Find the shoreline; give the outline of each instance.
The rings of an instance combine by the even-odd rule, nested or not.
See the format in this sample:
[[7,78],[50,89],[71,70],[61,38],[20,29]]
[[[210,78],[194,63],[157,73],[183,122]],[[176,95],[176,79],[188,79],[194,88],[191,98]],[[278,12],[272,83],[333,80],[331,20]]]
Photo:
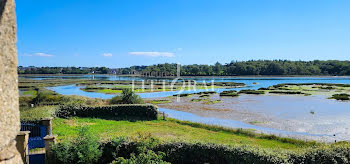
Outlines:
[[[340,76],[322,75],[242,75],[238,76],[181,76],[179,77],[186,78],[278,78],[295,77],[299,77],[314,78],[312,77],[319,78],[350,78],[350,76]],[[136,75],[126,75],[108,74],[18,74],[19,77],[31,76],[35,77],[36,76],[74,76],[95,75],[99,76],[104,75],[113,76],[130,77],[151,78],[167,79],[168,78],[175,78],[176,76],[156,77],[148,77]]]

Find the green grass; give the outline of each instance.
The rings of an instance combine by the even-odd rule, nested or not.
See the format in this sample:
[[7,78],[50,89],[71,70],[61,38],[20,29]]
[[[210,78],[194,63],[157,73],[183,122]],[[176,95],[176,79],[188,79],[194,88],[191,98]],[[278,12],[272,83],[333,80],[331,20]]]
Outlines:
[[29,96],[34,96],[34,98],[37,94],[37,91],[33,90],[26,90],[28,91],[23,91],[22,94],[26,96],[28,95]]
[[161,104],[170,103],[173,101],[169,100],[163,99],[165,100],[154,100],[150,101],[150,103],[155,104]]
[[319,145],[319,143],[302,141],[293,139],[281,138],[275,136],[258,134],[251,131],[238,129],[238,130],[224,128],[216,126],[212,126],[167,118],[166,121],[160,119],[151,121],[138,121],[134,122],[126,121],[119,121],[99,119],[89,118],[72,118],[66,119],[56,118],[53,122],[53,133],[58,135],[59,142],[60,141],[66,140],[77,136],[77,129],[81,126],[88,126],[92,133],[97,135],[102,140],[109,140],[109,139],[121,136],[128,137],[133,137],[142,134],[150,134],[164,142],[178,141],[189,142],[212,143],[234,146],[240,146],[245,145],[254,146],[262,148],[290,150],[297,150],[312,146]]

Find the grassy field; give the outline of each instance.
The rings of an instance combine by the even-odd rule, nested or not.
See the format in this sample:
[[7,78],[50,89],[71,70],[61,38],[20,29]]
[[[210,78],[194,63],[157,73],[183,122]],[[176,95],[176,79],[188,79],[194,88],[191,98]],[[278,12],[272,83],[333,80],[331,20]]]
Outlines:
[[129,137],[133,137],[139,134],[149,134],[159,139],[164,142],[177,141],[221,144],[233,146],[241,146],[243,145],[254,146],[262,148],[284,150],[300,150],[303,148],[320,145],[320,143],[300,141],[299,140],[278,138],[265,135],[258,134],[248,131],[235,130],[212,126],[171,119],[164,120],[160,119],[152,121],[138,121],[134,122],[126,121],[119,121],[99,119],[89,118],[72,118],[66,119],[56,118],[53,123],[53,133],[58,135],[58,140],[61,141],[77,136],[77,128],[84,126],[88,126],[92,133],[97,135],[102,140],[108,140],[120,136]]

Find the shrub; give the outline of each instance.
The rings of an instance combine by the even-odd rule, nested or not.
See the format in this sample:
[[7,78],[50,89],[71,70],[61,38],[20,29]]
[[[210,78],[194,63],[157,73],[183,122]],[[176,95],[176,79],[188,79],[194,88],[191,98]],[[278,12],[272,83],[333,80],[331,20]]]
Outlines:
[[336,94],[332,95],[332,97],[330,98],[338,100],[344,100],[342,101],[346,100],[350,100],[350,95],[348,94],[343,94],[345,93],[341,94]]
[[144,103],[140,96],[135,94],[132,90],[133,89],[128,88],[124,88],[122,91],[122,95],[121,96],[117,96],[113,97],[110,101],[110,104],[142,104]]
[[162,159],[164,157],[164,153],[158,152],[157,154],[152,151],[154,147],[155,147],[160,143],[158,139],[153,138],[149,133],[145,134],[139,133],[136,137],[132,139],[134,141],[130,141],[129,138],[119,138],[103,143],[101,147],[103,148],[103,154],[100,159],[99,163],[109,163],[115,159],[114,163],[128,163],[132,162],[137,163],[142,163],[142,160],[153,162],[163,162]]
[[112,164],[171,164],[163,160],[165,153],[160,152],[157,154],[150,150],[149,150],[145,153],[140,153],[140,154],[136,156],[133,154],[132,154],[130,159],[125,159],[122,157],[117,158],[116,160],[111,163]]
[[121,96],[114,96],[114,97],[110,99],[109,104],[121,104],[122,99]]
[[19,99],[19,106],[22,107],[29,107],[33,100],[33,97],[31,96],[20,96]]
[[56,163],[69,164],[73,163],[84,164],[91,164],[97,162],[100,157],[101,157],[102,153],[99,147],[98,139],[93,136],[88,130],[88,128],[84,127],[80,129],[79,128],[79,133],[78,137],[71,141],[64,142],[53,145],[52,152],[53,150],[54,159]]
[[157,119],[158,110],[156,106],[155,105],[145,104],[126,104],[122,105],[100,106],[60,106],[56,114],[56,116],[64,118],[77,116],[78,117],[87,117],[98,118],[119,119],[127,119],[125,120],[132,119],[153,120]]

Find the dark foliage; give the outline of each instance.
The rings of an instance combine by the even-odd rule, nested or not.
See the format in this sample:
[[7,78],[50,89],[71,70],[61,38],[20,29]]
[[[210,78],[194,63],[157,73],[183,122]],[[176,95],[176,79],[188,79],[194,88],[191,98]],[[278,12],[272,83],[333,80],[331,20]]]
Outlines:
[[77,116],[78,117],[88,117],[97,118],[114,119],[137,120],[153,120],[157,119],[157,116],[158,112],[157,107],[153,105],[133,104],[126,104],[124,105],[99,106],[61,106],[57,111],[56,116],[64,118]]
[[348,94],[334,94],[334,96],[333,94],[331,98],[333,99],[345,101],[346,100],[350,100],[350,95]]
[[[181,67],[181,76],[228,76],[251,75],[335,75],[339,76],[350,75],[350,61],[329,60],[325,61],[316,60],[312,61],[300,61],[278,60],[253,60],[249,61],[234,61],[224,64],[217,63],[213,65],[200,65],[196,64],[190,65],[185,65]],[[59,67],[33,67],[29,68],[19,67],[19,74],[56,74],[60,73],[65,74],[76,74],[99,73],[103,74],[112,72],[112,70],[104,67],[94,68]],[[113,71],[118,74],[131,74],[132,70],[143,72],[166,72],[169,74],[176,75],[177,69],[176,64],[164,63],[166,64],[160,64],[149,66],[135,66],[128,68],[121,68]]]

